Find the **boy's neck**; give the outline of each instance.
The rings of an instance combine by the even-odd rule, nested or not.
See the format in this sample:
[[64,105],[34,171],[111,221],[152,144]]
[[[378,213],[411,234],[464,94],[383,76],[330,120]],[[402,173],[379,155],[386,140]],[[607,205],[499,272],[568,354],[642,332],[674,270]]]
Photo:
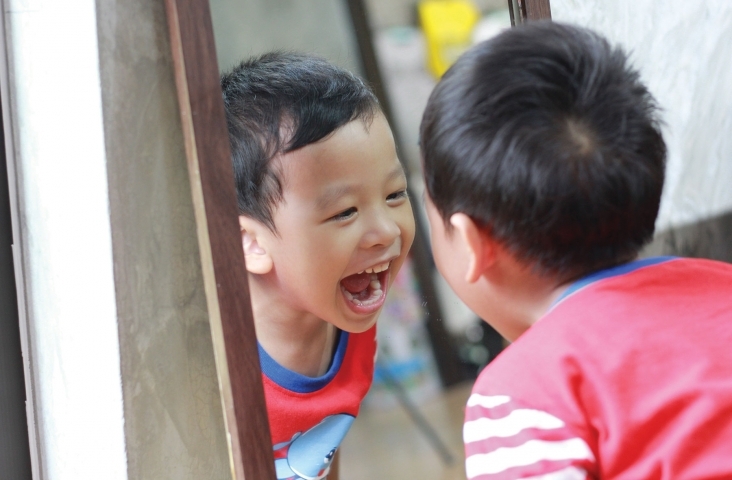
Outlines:
[[268,355],[284,368],[309,377],[318,377],[324,375],[329,369],[336,345],[338,329],[333,325],[311,314],[294,312],[284,307],[284,303],[269,297],[267,293],[257,288],[256,282],[250,279],[251,297],[257,340]]
[[493,310],[490,318],[499,319],[494,326],[508,341],[514,341],[548,312],[554,303],[571,284],[571,281],[561,281],[556,278],[539,275],[530,267],[524,265],[511,256],[504,256],[500,264],[488,273],[485,279],[485,291],[492,299]]
[[535,278],[525,278],[524,288],[514,289],[503,294],[503,298],[507,300],[506,305],[506,314],[514,319],[511,323],[516,327],[506,335],[507,339],[514,341],[530,327],[542,318],[551,308],[554,303],[566,289],[568,285],[558,285],[552,282],[544,282]]

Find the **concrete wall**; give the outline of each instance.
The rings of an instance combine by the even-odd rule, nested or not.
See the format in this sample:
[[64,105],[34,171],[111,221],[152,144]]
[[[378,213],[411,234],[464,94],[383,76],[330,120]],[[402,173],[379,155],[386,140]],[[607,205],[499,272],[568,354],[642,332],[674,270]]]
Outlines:
[[192,201],[174,80],[164,2],[151,0],[97,0],[99,50],[113,254],[125,420],[125,432],[129,479],[230,479],[228,451],[205,296]]

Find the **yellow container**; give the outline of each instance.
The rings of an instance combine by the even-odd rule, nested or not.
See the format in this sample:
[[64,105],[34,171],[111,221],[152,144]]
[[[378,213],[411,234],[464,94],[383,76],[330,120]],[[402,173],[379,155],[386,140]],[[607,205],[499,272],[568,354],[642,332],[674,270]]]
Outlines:
[[449,67],[472,43],[472,33],[475,25],[479,19],[480,13],[475,4],[468,0],[423,0],[418,5],[420,22],[426,38],[427,50],[427,65],[430,72],[439,79]]

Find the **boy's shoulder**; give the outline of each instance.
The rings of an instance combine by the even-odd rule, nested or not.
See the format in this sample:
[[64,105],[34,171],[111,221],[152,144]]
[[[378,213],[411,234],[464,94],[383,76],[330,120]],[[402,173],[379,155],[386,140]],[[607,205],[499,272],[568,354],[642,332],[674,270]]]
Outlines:
[[[583,326],[598,329],[605,333],[634,334],[645,329],[656,327],[654,321],[662,321],[665,329],[675,325],[685,326],[685,319],[690,316],[701,319],[715,315],[715,305],[732,305],[732,296],[728,293],[732,283],[732,264],[711,260],[668,256],[646,258],[593,273],[582,278],[571,284],[544,316],[545,323],[560,326],[564,323],[570,323],[570,328],[577,322],[581,322]],[[673,319],[666,319],[665,315],[674,312]]]
[[686,316],[704,317],[713,316],[714,305],[732,305],[732,295],[728,294],[732,281],[732,264],[710,260],[667,256],[641,259],[587,275],[571,284],[536,325],[551,330],[573,330],[576,325],[586,332],[588,328],[619,332],[636,333],[635,329],[653,328],[654,322],[673,310],[676,321],[664,321],[665,326],[681,323]]
[[538,390],[555,390],[561,382],[571,389],[581,385],[594,384],[593,388],[609,388],[621,378],[635,375],[652,377],[652,370],[658,365],[691,365],[716,355],[721,360],[727,358],[732,366],[732,294],[732,264],[708,260],[668,257],[659,257],[638,261],[590,276],[575,282],[545,315],[503,352],[485,369],[492,391],[513,391],[529,398]]
[[[713,440],[711,432],[732,407],[732,351],[729,347],[732,341],[732,265],[708,260],[667,258],[644,261],[615,275],[602,276],[571,292],[484,369],[474,387],[474,405],[468,404],[466,419],[495,416],[518,421],[529,415],[531,422],[540,422],[539,433],[516,441],[549,435],[545,440],[579,439],[594,452],[604,452],[600,467],[608,471],[622,466],[635,468],[632,478],[647,478],[648,471],[664,454],[684,455],[689,445],[682,436],[668,435],[661,439],[654,437],[661,423]],[[632,444],[662,445],[659,449],[646,452],[646,458],[636,466],[630,459],[635,458]],[[732,428],[726,428],[719,438],[732,439]],[[717,455],[720,444],[710,445],[710,456]],[[631,435],[636,443],[626,441]]]

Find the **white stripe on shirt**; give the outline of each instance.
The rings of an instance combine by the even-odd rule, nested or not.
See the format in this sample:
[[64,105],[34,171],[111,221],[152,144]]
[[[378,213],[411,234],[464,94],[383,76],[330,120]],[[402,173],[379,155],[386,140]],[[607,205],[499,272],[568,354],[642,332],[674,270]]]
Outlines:
[[465,422],[463,430],[463,439],[466,444],[476,441],[497,437],[503,438],[513,436],[526,429],[533,428],[547,430],[560,428],[565,426],[564,422],[554,416],[540,410],[526,409],[518,409],[510,412],[507,416],[495,419],[484,417],[474,420]]
[[557,471],[537,476],[524,477],[524,480],[586,480],[587,474],[585,470],[574,466],[570,466]]
[[500,405],[507,403],[511,400],[509,396],[505,395],[486,396],[477,393],[473,393],[469,398],[467,403],[467,407],[480,406],[484,408],[493,408]]
[[514,447],[501,447],[489,453],[475,454],[469,456],[466,460],[466,474],[469,479],[486,474],[495,474],[511,468],[529,465],[543,461],[576,460],[590,459],[594,461],[594,456],[585,442],[579,438],[573,438],[568,440],[558,441],[530,440],[521,445]]

